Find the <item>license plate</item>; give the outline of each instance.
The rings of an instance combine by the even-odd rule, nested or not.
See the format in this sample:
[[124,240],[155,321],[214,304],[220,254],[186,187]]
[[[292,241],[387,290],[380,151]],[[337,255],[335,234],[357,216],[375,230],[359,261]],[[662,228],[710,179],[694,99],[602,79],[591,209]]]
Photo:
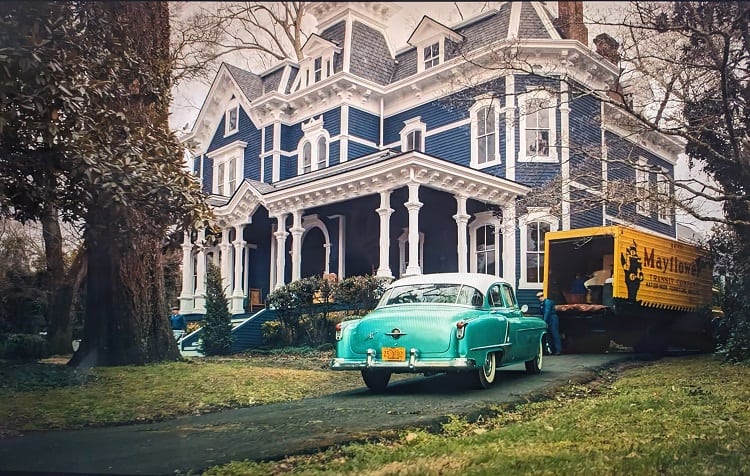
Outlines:
[[382,361],[406,361],[406,353],[404,347],[397,347],[393,348],[383,347],[381,349]]

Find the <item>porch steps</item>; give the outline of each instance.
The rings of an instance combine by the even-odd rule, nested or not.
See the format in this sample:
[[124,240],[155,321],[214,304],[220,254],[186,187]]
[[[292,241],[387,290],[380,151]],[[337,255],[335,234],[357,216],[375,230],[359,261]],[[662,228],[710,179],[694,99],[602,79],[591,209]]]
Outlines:
[[[249,316],[241,317],[236,317],[232,319],[232,344],[230,352],[235,353],[243,352],[263,344],[262,327],[263,323],[276,319],[276,312],[271,309],[262,309]],[[186,357],[203,356],[202,352],[199,350],[202,331],[200,328],[195,331],[183,337],[178,343],[181,355]]]

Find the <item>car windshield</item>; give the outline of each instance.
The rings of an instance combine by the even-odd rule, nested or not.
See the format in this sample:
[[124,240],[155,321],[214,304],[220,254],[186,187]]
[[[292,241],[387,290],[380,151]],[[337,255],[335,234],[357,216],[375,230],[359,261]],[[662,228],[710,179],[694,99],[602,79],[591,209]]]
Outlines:
[[379,302],[378,307],[397,304],[412,303],[440,303],[468,305],[477,307],[483,304],[483,294],[474,287],[457,284],[431,283],[429,284],[420,284],[397,286],[387,290]]

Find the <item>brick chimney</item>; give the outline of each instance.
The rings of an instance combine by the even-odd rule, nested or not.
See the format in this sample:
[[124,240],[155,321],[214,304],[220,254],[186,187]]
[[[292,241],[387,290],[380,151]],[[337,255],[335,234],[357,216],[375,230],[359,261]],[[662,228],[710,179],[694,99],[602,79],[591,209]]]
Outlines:
[[583,21],[583,1],[576,1],[558,0],[558,17],[554,24],[561,30],[561,34],[563,38],[576,40],[582,43],[583,45],[588,46],[588,30]]
[[598,34],[593,41],[595,45],[597,53],[610,61],[615,65],[618,65],[620,60],[619,47],[619,42],[606,33]]

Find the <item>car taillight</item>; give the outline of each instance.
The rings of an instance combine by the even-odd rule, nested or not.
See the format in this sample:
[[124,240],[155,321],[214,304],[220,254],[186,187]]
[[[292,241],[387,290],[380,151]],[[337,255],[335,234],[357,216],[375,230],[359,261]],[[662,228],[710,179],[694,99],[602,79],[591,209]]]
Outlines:
[[343,327],[341,323],[337,323],[335,327],[335,336],[336,340],[341,340],[342,336],[342,329]]
[[465,333],[465,329],[468,323],[464,321],[459,321],[456,323],[457,331],[457,336],[458,340],[463,338]]

